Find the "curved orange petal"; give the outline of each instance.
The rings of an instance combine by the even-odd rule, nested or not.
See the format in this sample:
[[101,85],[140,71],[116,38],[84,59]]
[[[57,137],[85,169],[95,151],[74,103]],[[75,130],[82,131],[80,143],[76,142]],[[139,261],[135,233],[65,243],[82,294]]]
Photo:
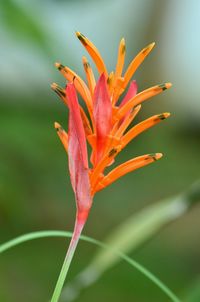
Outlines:
[[134,97],[132,98],[126,103],[116,112],[116,116],[115,119],[118,120],[119,120],[125,116],[128,111],[139,104],[160,93],[164,91],[165,90],[170,88],[172,84],[170,83],[164,83],[166,84],[157,85],[149,88],[141,92]]
[[125,74],[121,79],[120,81],[120,85],[116,85],[115,91],[114,92],[113,101],[114,105],[117,101],[120,95],[123,93],[132,77],[135,72],[140,65],[153,48],[155,44],[156,43],[151,43],[141,51],[139,53],[132,61],[129,65]]
[[170,113],[162,113],[164,114],[155,115],[141,122],[132,128],[123,136],[121,140],[121,145],[123,149],[130,141],[141,133],[153,126],[170,116]]
[[126,116],[122,122],[122,124],[120,120],[120,124],[115,134],[115,138],[116,137],[120,138],[126,130],[136,116],[140,110],[141,109],[141,105],[139,105],[135,107],[130,114]]
[[94,62],[100,74],[105,73],[105,74],[107,78],[108,73],[104,62],[97,48],[96,47],[89,39],[79,32],[76,32],[76,34],[78,38],[82,44],[86,49],[90,55]]
[[85,102],[91,117],[92,117],[92,98],[89,90],[87,86],[83,80],[73,71],[67,67],[59,63],[55,63],[55,65],[61,73],[69,82],[73,82],[76,89],[80,94]]
[[121,77],[121,76],[123,69],[125,58],[126,51],[125,40],[126,39],[122,38],[119,45],[118,51],[118,55],[116,67],[115,72],[115,78]]
[[114,82],[114,78],[115,80],[114,76],[114,72],[112,71],[109,75],[107,79],[107,83],[109,91],[110,96],[112,93]]
[[[79,105],[80,110],[83,124],[85,131],[86,136],[92,135],[93,133],[91,128],[90,123],[81,105]],[[68,102],[65,91],[62,87],[58,86],[56,83],[52,83],[51,88],[54,90],[68,108]]]
[[92,70],[91,66],[88,61],[86,57],[84,55],[82,59],[84,68],[86,75],[89,87],[91,95],[93,95],[94,90],[96,83],[93,71]]
[[96,192],[106,187],[118,179],[126,174],[131,172],[135,170],[145,166],[161,158],[163,154],[159,153],[154,153],[156,154],[148,154],[134,158],[120,165],[114,169],[103,178],[101,179],[94,190]]
[[138,54],[132,61],[129,65],[126,72],[125,71],[124,80],[124,88],[126,87],[128,83],[131,79],[133,75],[137,69],[141,64],[147,56],[151,51],[155,45],[155,43],[153,42],[139,52]]
[[106,167],[110,165],[110,164],[114,159],[116,156],[121,150],[121,146],[119,145],[117,146],[112,148],[108,153],[104,155],[100,161],[98,163],[92,172],[90,177],[91,187],[93,192],[93,189],[96,185],[99,179],[99,178],[103,172]]
[[54,126],[61,141],[66,151],[67,153],[68,151],[68,135],[67,133],[62,127],[59,123],[55,122],[54,125]]
[[51,86],[52,90],[56,92],[56,93],[61,99],[64,103],[64,104],[68,106],[66,95],[65,90],[57,84],[56,83],[52,83]]

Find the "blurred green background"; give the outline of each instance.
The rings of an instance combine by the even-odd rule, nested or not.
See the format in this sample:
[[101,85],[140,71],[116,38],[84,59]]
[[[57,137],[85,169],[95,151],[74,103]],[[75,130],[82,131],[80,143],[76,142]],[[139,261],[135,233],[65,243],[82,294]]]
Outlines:
[[[156,152],[163,152],[165,156],[159,162],[127,175],[96,196],[92,212],[84,233],[101,240],[130,215],[149,204],[182,191],[199,177],[200,131],[200,109],[199,90],[200,62],[199,58],[200,48],[199,30],[200,26],[200,2],[196,0],[171,0],[167,1],[153,0],[104,0],[100,1],[84,0],[43,0],[0,0],[0,174],[0,243],[21,234],[37,230],[50,229],[73,230],[75,203],[69,179],[66,155],[53,127],[54,121],[59,121],[67,130],[67,110],[50,88],[50,83],[55,82],[64,85],[64,80],[53,66],[55,61],[60,61],[84,76],[81,64],[81,56],[87,54],[74,34],[77,29],[90,38],[99,49],[111,72],[115,67],[118,44],[121,38],[125,36],[127,47],[126,67],[139,50],[151,42],[156,41],[156,47],[134,76],[141,90],[158,83],[171,81],[174,85],[171,89],[145,103],[137,120],[141,120],[152,115],[168,111],[172,113],[172,117],[135,139],[118,158],[118,163],[141,154]],[[200,206],[195,206],[187,215],[166,227],[153,238],[131,255],[153,272],[181,297],[196,283],[200,275]],[[54,287],[69,241],[54,238],[37,240],[15,248],[0,256],[0,302],[20,301],[41,302],[48,301]],[[162,292],[143,276],[125,263],[121,263],[103,276],[94,286],[83,292],[78,301],[110,301],[165,302],[169,301]],[[87,243],[80,243],[70,270],[69,279],[76,275],[88,263],[97,248]]]

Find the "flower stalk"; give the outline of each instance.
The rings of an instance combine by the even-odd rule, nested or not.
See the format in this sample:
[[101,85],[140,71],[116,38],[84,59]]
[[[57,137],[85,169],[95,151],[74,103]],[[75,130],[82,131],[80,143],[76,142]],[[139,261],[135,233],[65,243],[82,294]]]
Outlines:
[[75,225],[72,238],[71,239],[70,244],[68,248],[67,253],[62,266],[56,285],[51,299],[51,302],[55,302],[59,301],[60,296],[62,291],[67,274],[72,260],[77,246],[83,229],[85,224],[87,220],[87,215],[82,215],[78,213],[76,219]]

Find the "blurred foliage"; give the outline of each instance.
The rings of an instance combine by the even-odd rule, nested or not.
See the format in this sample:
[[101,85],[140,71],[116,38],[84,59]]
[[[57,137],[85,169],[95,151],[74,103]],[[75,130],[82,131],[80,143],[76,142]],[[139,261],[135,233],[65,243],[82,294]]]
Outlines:
[[2,19],[1,20],[6,27],[6,30],[10,32],[15,38],[22,38],[26,40],[37,44],[42,49],[44,49],[44,51],[48,51],[47,40],[47,32],[43,29],[42,24],[38,16],[32,15],[30,11],[29,11],[21,4],[16,1],[12,0],[1,0],[0,5]]
[[200,278],[199,278],[195,280],[186,291],[185,298],[184,297],[184,302],[199,302],[200,300]]

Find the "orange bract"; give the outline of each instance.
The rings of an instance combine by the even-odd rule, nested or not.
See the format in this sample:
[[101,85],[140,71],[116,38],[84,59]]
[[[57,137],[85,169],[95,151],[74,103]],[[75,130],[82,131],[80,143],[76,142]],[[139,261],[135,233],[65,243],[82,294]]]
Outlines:
[[[125,174],[154,162],[162,157],[162,153],[149,154],[143,155],[132,159],[120,165],[105,175],[105,169],[113,163],[117,154],[134,138],[141,133],[165,119],[171,114],[165,113],[153,116],[127,130],[133,120],[141,108],[141,104],[153,96],[158,94],[171,87],[170,83],[154,86],[138,93],[136,82],[132,82],[125,97],[120,101],[120,97],[128,85],[134,73],[153,48],[156,43],[151,43],[140,52],[132,61],[123,76],[123,71],[125,56],[125,39],[121,40],[119,45],[117,62],[115,72],[108,73],[106,66],[97,48],[81,33],[77,32],[77,36],[91,57],[95,64],[100,75],[97,84],[91,67],[85,56],[82,58],[88,86],[75,72],[59,63],[55,64],[68,82],[72,82],[76,90],[82,97],[87,107],[89,118],[78,102],[73,102],[78,106],[76,114],[81,117],[79,121],[81,120],[82,126],[77,129],[84,129],[85,134],[75,140],[81,145],[86,138],[92,149],[90,160],[91,162],[91,167],[87,168],[90,181],[90,191],[92,196],[98,191],[104,188]],[[68,151],[68,135],[58,123],[55,123],[55,127],[66,151]],[[51,87],[59,96],[66,105],[69,106],[69,101],[66,96],[66,90],[53,83]],[[76,134],[76,126],[74,132]],[[72,118],[71,123],[74,123]],[[73,108],[71,106],[71,113]]]

